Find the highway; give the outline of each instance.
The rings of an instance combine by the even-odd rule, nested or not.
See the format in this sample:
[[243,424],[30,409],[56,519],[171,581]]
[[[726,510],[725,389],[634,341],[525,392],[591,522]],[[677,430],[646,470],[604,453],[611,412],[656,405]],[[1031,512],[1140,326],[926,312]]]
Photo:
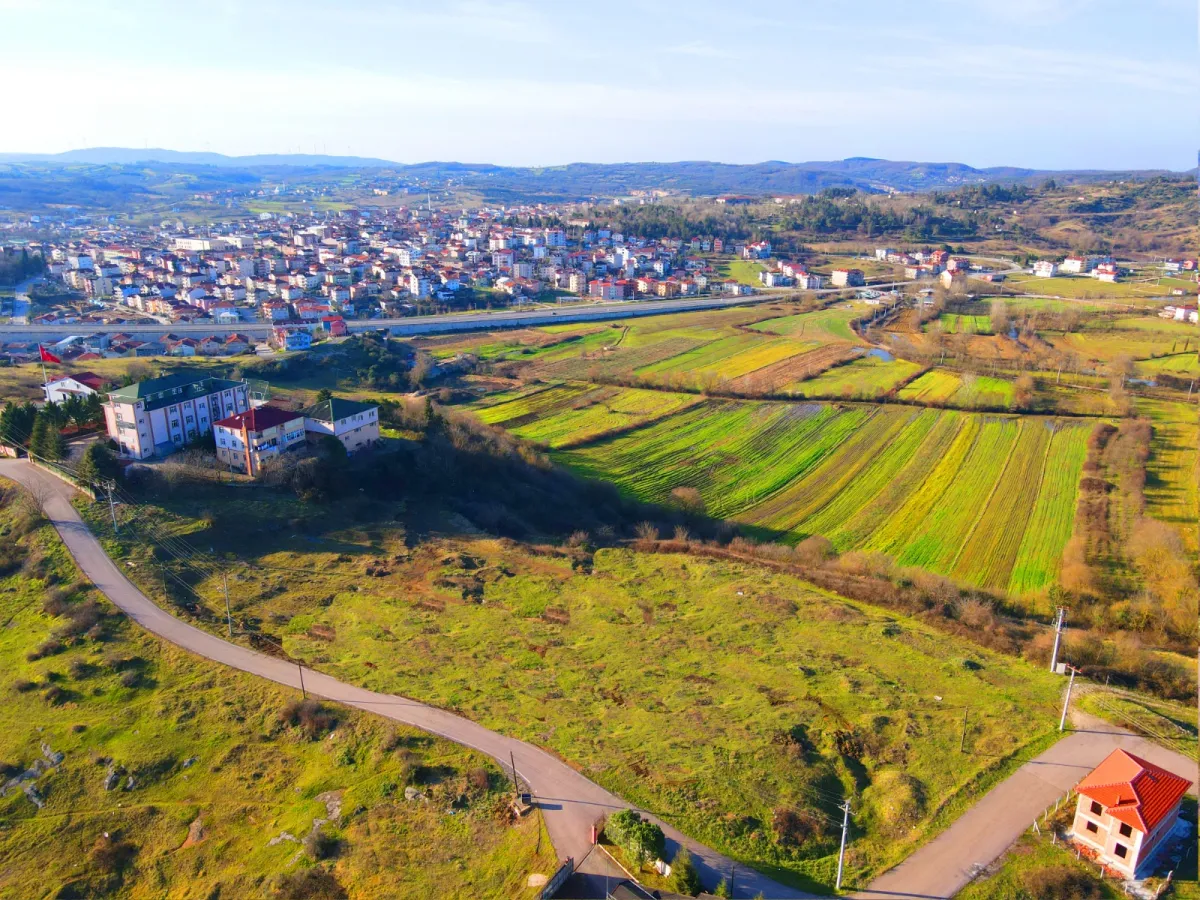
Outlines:
[[[602,321],[663,314],[710,310],[784,300],[797,296],[795,291],[785,290],[737,297],[724,296],[674,300],[651,300],[608,302],[544,309],[510,309],[411,317],[346,320],[351,333],[388,329],[395,337],[444,332],[501,329],[583,321]],[[67,336],[103,332],[152,337],[170,333],[182,336],[240,333],[255,337],[268,337],[272,326],[263,322],[239,323],[234,326],[221,326],[211,323],[198,323],[115,325],[98,325],[90,323],[63,325],[22,325],[0,324],[0,341],[57,341]],[[898,281],[867,286],[872,289],[890,290],[913,282]],[[837,288],[806,292],[815,296],[839,293],[848,289]]]

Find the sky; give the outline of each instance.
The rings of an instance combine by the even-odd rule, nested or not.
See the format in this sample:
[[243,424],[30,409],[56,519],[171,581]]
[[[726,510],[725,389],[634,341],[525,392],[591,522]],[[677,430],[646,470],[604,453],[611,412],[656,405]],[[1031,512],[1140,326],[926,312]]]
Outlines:
[[0,78],[7,108],[0,152],[54,152],[93,146],[155,147],[232,154],[314,152],[380,157],[401,162],[448,160],[518,165],[699,159],[737,163],[837,159],[853,156],[1042,168],[1191,168],[1196,160],[1198,117],[1197,0],[816,0],[587,2],[547,0],[244,0],[0,0]]

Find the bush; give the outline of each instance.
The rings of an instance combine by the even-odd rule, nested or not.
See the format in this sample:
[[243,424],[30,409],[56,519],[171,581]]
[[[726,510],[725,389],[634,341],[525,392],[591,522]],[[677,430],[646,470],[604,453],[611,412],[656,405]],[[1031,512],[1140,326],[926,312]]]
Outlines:
[[338,854],[341,842],[335,837],[318,830],[309,834],[303,841],[304,849],[313,860],[320,861],[333,858]]
[[308,699],[292,702],[282,710],[279,717],[281,721],[293,727],[299,727],[310,740],[314,740],[335,727],[337,723],[334,713],[315,700]]
[[94,844],[90,854],[92,864],[103,873],[110,874],[117,874],[123,871],[132,861],[137,851],[137,846],[127,841],[116,839],[106,834],[100,836]]
[[347,894],[331,872],[321,867],[317,867],[281,876],[276,885],[276,895],[284,900],[345,900]]
[[1055,865],[1026,872],[1021,876],[1022,885],[1033,900],[1089,900],[1106,896],[1102,884],[1086,872],[1068,865]]
[[650,860],[661,858],[665,850],[665,837],[660,827],[644,819],[633,810],[627,809],[614,814],[606,823],[605,832],[612,842],[627,852],[638,866]]

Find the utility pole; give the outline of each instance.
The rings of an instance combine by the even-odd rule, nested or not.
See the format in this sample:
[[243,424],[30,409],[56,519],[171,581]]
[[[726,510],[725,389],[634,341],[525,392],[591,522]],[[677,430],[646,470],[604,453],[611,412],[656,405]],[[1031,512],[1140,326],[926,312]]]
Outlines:
[[1062,732],[1065,728],[1065,723],[1068,713],[1074,678],[1077,670],[1073,666],[1069,666],[1070,670],[1070,678],[1065,698],[1058,731]]
[[297,659],[297,663],[299,675],[300,686],[302,693],[302,699],[306,700],[307,696],[304,684],[303,673],[303,666],[301,661]]
[[842,809],[844,813],[842,828],[842,833],[838,860],[838,864],[835,889],[840,891],[842,884],[844,858],[849,822],[849,818],[851,809],[849,800],[847,798],[842,805]]
[[1050,671],[1055,673],[1062,634],[1064,626],[1065,615],[1067,611],[1067,607],[1057,607],[1057,619],[1055,627],[1055,637],[1050,665]]
[[227,617],[228,636],[232,639],[233,635],[231,613],[227,579],[227,575],[223,571],[222,577]]
[[969,710],[964,708],[963,724],[960,742],[960,753],[965,752],[965,739],[967,731],[968,717]]
[[512,778],[514,790],[514,798],[519,798],[519,789],[517,779],[517,771],[515,768],[515,759],[512,751],[510,749],[510,766],[512,773]]
[[114,483],[109,481],[106,485],[112,520],[114,528],[114,533],[119,533],[119,528],[115,513],[115,506],[113,498],[113,493]]

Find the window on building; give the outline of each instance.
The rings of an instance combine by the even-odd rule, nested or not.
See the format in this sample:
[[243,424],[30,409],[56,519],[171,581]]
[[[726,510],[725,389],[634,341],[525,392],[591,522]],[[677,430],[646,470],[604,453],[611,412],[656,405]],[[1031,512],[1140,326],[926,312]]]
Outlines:
[[1088,820],[1085,825],[1086,830],[1092,833],[1098,833],[1098,826],[1095,822]]
[[1126,823],[1122,823],[1119,828],[1119,835],[1126,837],[1130,837],[1132,834],[1132,827]]
[[1090,807],[1091,812],[1096,815],[1103,815],[1103,808],[1101,804],[1093,800]]
[[1118,843],[1114,845],[1114,852],[1117,857],[1123,859],[1127,858],[1128,848],[1124,845]]

